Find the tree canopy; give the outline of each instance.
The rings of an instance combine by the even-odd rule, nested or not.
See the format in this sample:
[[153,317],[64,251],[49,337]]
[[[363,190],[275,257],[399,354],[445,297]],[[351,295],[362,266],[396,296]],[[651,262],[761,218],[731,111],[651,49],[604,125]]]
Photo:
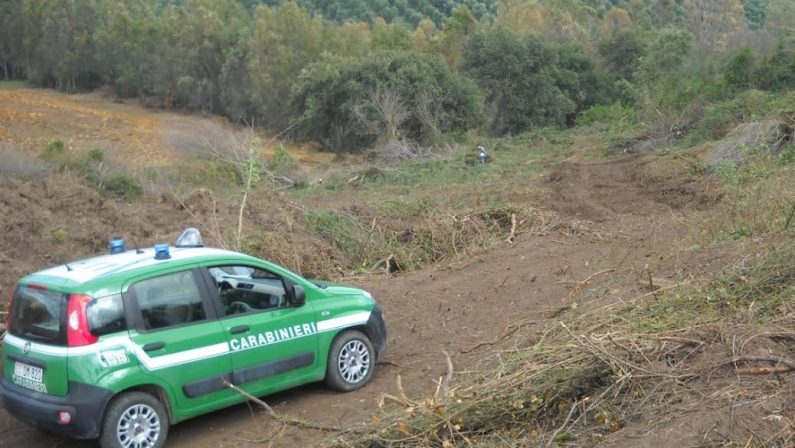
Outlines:
[[34,84],[71,92],[109,85],[120,98],[138,98],[147,106],[185,109],[225,115],[234,121],[252,123],[280,132],[288,129],[296,138],[316,140],[328,149],[356,151],[389,140],[436,141],[441,134],[476,129],[498,135],[518,133],[538,126],[571,126],[577,114],[594,105],[617,103],[656,111],[698,94],[710,83],[734,88],[785,89],[795,85],[792,50],[795,32],[788,18],[795,14],[793,0],[373,0],[85,0],[7,0],[0,2],[0,78],[25,77]]

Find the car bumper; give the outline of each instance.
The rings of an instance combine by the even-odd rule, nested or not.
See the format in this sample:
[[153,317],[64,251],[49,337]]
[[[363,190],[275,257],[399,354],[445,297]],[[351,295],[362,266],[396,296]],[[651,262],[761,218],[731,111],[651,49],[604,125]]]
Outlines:
[[387,338],[387,331],[382,311],[379,305],[376,304],[373,309],[366,325],[368,335],[376,351],[377,359],[380,359],[386,348]]
[[[50,432],[83,439],[98,438],[100,430],[102,414],[112,395],[110,391],[81,383],[69,382],[69,395],[60,397],[43,394],[25,389],[3,379],[0,383],[0,403],[8,412],[19,420],[42,428]],[[58,423],[59,412],[64,411],[69,412],[71,416],[71,422],[65,425]]]

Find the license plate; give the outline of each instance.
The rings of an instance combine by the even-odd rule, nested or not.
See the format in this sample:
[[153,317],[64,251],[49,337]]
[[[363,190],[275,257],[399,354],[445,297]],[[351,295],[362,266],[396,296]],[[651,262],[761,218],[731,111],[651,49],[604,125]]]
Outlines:
[[32,381],[36,382],[41,383],[43,379],[43,369],[38,367],[33,366],[23,363],[19,362],[15,362],[15,368],[14,372],[16,376]]

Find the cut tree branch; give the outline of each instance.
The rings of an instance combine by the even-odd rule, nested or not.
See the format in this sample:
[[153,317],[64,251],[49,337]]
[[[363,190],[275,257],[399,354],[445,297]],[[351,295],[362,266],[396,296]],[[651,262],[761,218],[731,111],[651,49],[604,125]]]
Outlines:
[[590,275],[582,281],[577,284],[573,290],[569,293],[568,298],[570,300],[577,296],[586,285],[596,276],[612,272],[613,272],[617,269],[608,269],[601,271],[597,272]]
[[511,228],[510,233],[506,241],[507,242],[511,244],[513,244],[514,241],[517,224],[516,214],[512,212],[511,217]]
[[233,390],[247,399],[262,407],[270,417],[277,421],[296,426],[328,432],[362,432],[362,429],[354,428],[343,428],[331,425],[324,425],[307,422],[303,420],[278,414],[272,407],[262,400],[227,381],[224,381],[224,385]]

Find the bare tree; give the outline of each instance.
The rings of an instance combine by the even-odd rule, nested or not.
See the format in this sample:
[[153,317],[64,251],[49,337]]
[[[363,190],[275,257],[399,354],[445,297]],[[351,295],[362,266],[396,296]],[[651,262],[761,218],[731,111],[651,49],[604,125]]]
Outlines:
[[418,96],[415,107],[416,115],[427,129],[432,139],[435,140],[441,135],[441,128],[444,124],[443,121],[442,105],[440,99],[428,92],[425,92]]
[[388,142],[396,139],[400,137],[400,128],[409,116],[409,111],[405,103],[399,94],[395,91],[389,88],[379,88],[370,88],[368,92],[370,99],[378,112],[380,120],[384,128],[384,139]]
[[229,143],[223,143],[216,141],[209,136],[205,136],[207,147],[216,159],[233,167],[242,185],[240,203],[238,209],[238,221],[237,230],[235,235],[234,248],[239,251],[242,242],[243,222],[243,217],[249,194],[259,183],[262,172],[265,168],[265,162],[261,154],[262,142],[255,134],[253,126],[248,126],[243,134],[229,133]]
[[234,168],[241,184],[241,196],[238,208],[238,220],[234,243],[234,249],[240,250],[243,238],[243,218],[249,195],[258,185],[263,175],[268,176],[274,185],[292,185],[293,181],[282,176],[276,176],[267,169],[262,149],[271,145],[291,128],[294,124],[272,137],[267,143],[263,144],[261,139],[255,133],[253,124],[249,126],[241,133],[229,133],[227,142],[222,142],[206,137],[205,141],[212,155],[218,160],[229,165]]
[[718,52],[726,51],[730,40],[733,35],[743,32],[745,27],[743,7],[739,0],[689,0],[685,2],[686,18],[685,26],[695,35],[695,48],[698,61],[707,61],[709,55]]

